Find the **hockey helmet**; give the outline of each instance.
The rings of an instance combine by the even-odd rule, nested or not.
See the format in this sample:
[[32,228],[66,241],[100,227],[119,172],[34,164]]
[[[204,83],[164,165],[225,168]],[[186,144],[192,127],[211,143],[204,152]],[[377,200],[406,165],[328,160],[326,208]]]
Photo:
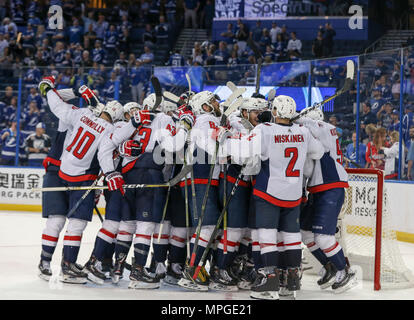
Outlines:
[[276,109],[276,116],[280,118],[289,119],[291,119],[296,113],[296,104],[293,98],[283,95],[279,95],[274,99],[273,104],[273,108]]
[[103,112],[105,112],[110,115],[111,118],[113,123],[117,121],[122,120],[124,115],[124,109],[122,105],[117,101],[116,100],[112,100],[107,103],[102,111]]
[[[155,93],[152,93],[146,97],[143,101],[143,109],[152,110],[154,106],[156,101],[156,97]],[[160,105],[162,105],[164,101],[164,99],[162,96]],[[159,110],[159,108],[156,109]]]
[[[190,106],[191,106],[194,113],[195,114],[202,114],[206,113],[211,114],[214,112],[214,107],[212,104],[213,100],[216,100],[215,94],[209,91],[203,91],[194,95],[190,101]],[[204,104],[205,104],[211,107],[212,109],[209,113],[202,108]]]
[[320,108],[316,108],[308,112],[305,116],[313,120],[319,121],[323,121],[324,120],[324,116],[323,112]]
[[101,103],[99,103],[94,107],[90,105],[88,105],[88,109],[97,117],[99,117],[100,116],[102,112],[105,107],[105,105]]

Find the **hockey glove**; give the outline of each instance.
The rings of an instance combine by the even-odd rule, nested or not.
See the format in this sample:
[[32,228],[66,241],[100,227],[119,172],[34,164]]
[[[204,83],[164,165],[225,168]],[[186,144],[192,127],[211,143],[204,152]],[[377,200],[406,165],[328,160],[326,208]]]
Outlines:
[[142,152],[141,144],[138,141],[134,140],[127,140],[118,147],[118,151],[120,156],[125,157],[138,157]]
[[224,127],[219,127],[218,129],[214,129],[212,135],[212,139],[216,140],[219,144],[221,144],[228,138],[232,136],[231,132],[226,128]]
[[179,115],[179,119],[180,127],[182,127],[185,131],[191,130],[195,122],[195,117],[192,111],[186,110],[184,111],[180,111]]
[[55,88],[55,79],[53,76],[49,76],[47,77],[43,77],[38,86],[40,94],[43,96],[46,96],[47,92],[50,90]]
[[106,180],[108,185],[108,189],[111,191],[119,190],[123,196],[124,194],[125,196],[125,191],[123,188],[123,184],[124,186],[125,182],[122,176],[119,172],[113,171],[115,172],[108,173],[106,176],[105,180]]
[[273,117],[272,118],[272,114],[271,111],[263,111],[263,112],[259,114],[257,118],[258,118],[259,122],[262,123],[271,122]]
[[154,117],[155,116],[148,111],[150,110],[140,110],[136,112],[135,112],[132,117],[131,120],[134,127],[137,128],[141,125],[150,125]]
[[88,87],[86,85],[82,85],[82,86],[77,89],[79,90],[74,90],[76,96],[81,97],[84,99],[87,104],[93,107],[96,107],[99,103],[99,101],[95,93]]

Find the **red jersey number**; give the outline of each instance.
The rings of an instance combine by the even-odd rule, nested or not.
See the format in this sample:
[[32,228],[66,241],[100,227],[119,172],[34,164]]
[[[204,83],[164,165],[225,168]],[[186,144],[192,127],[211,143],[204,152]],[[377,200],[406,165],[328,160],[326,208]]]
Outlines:
[[343,154],[341,148],[340,149],[339,139],[336,140],[337,152],[337,156],[339,157],[336,161],[340,164],[342,165],[343,163]]
[[[72,153],[75,157],[79,159],[83,159],[85,155],[93,143],[95,139],[95,137],[91,132],[87,131],[83,132],[84,129],[81,127],[79,127],[76,135],[72,143],[65,149],[69,152],[73,151]],[[76,144],[76,146],[73,150],[73,148]]]
[[286,172],[285,170],[286,177],[299,177],[300,175],[300,170],[294,170],[295,165],[298,158],[298,150],[296,147],[292,147],[290,148],[286,148],[284,154],[285,158],[291,158],[287,167]]
[[138,137],[139,136],[142,138],[138,141],[141,143],[142,153],[144,153],[149,142],[151,135],[152,129],[150,128],[141,128],[138,133]]

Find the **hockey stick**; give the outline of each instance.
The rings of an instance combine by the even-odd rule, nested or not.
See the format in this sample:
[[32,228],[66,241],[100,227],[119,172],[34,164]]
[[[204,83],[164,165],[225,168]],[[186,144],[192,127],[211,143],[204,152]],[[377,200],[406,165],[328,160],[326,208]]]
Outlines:
[[291,119],[291,123],[292,122],[304,116],[314,109],[322,107],[324,104],[349,91],[354,80],[354,64],[352,60],[347,60],[347,73],[345,81],[344,86],[333,95],[329,97],[321,102],[313,105],[313,106],[307,108],[300,113],[296,116]]
[[[146,188],[153,188],[166,187],[173,186],[180,182],[191,170],[191,165],[187,165],[189,166],[184,167],[180,173],[168,182],[164,184],[133,184],[123,185],[123,189]],[[99,189],[104,190],[109,189],[108,186],[96,186],[98,178],[91,186],[67,187],[61,187],[39,188],[35,188],[31,189],[31,192],[37,192],[42,191],[40,192],[61,191],[69,191],[86,190],[90,191]]]
[[160,104],[161,104],[163,95],[162,96],[162,91],[160,83],[157,77],[153,76],[151,78],[151,83],[154,89],[155,95],[156,97],[154,105],[151,111],[154,112]]
[[[227,254],[227,209],[224,213],[223,230],[223,254]],[[224,207],[226,207],[227,193],[226,195],[227,189],[227,164],[224,164],[224,168],[223,172],[224,176],[224,183],[223,188],[224,192],[223,199],[223,203]]]
[[[190,266],[193,266],[195,261],[196,253],[200,236],[202,222],[203,222],[207,201],[209,190],[211,185],[212,177],[214,170],[215,164],[217,157],[219,147],[219,143],[216,141],[216,148],[214,154],[213,160],[210,166],[209,178],[206,190],[204,194],[200,217],[199,220],[196,231],[196,236],[191,256]],[[224,126],[226,124],[227,118],[234,111],[240,106],[242,102],[242,98],[238,98],[233,104],[231,104],[221,117],[220,126]]]
[[[103,171],[96,179],[92,184],[90,187],[85,187],[87,188],[91,188],[92,186],[92,189],[73,189],[76,190],[86,190],[86,191],[82,196],[75,204],[71,209],[67,215],[67,218],[70,218],[78,208],[82,202],[84,200],[85,200],[92,190],[94,190],[99,182],[104,175]],[[52,187],[50,188],[40,188],[43,189],[58,189],[62,188],[67,190],[52,190],[55,191],[66,191],[70,188],[83,188],[81,187]],[[42,190],[37,190],[40,191],[44,191]]]
[[163,95],[164,97],[165,98],[172,101],[173,102],[178,104],[180,102],[180,98],[174,94],[168,91],[164,91]]
[[103,221],[103,218],[96,204],[95,203],[94,208],[95,210],[102,224]]
[[[165,219],[168,206],[170,194],[171,188],[171,186],[168,187],[168,188],[165,205],[164,205],[162,217],[158,234],[158,243],[160,243],[161,236],[164,222]],[[172,170],[170,176],[170,181],[173,177],[174,173],[174,167],[173,165]]]
[[260,82],[261,70],[263,59],[263,58],[262,54],[260,50],[256,45],[252,39],[253,38],[249,38],[247,42],[247,44],[251,49],[255,55],[255,57],[257,60],[256,79],[256,84],[255,93],[258,94],[260,90]]
[[215,241],[218,231],[229,204],[232,198],[235,193],[241,179],[242,179],[243,173],[242,175],[243,168],[242,168],[236,180],[229,197],[224,206],[219,217],[212,234],[206,247],[195,271],[193,278],[195,280],[197,277],[201,268],[204,264],[210,248],[211,248],[213,241]]

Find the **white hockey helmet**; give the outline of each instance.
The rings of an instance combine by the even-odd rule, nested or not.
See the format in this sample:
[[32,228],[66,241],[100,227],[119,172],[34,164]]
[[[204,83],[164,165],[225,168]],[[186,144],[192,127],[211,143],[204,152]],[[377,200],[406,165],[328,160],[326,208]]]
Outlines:
[[110,115],[111,118],[113,123],[117,121],[122,120],[124,116],[124,109],[122,105],[117,101],[116,100],[112,100],[107,103],[102,111],[103,112],[105,112]]
[[143,108],[136,102],[128,102],[123,106],[124,112],[125,113],[133,114],[131,113],[137,110],[133,110],[136,109],[140,110]]
[[[153,106],[154,107],[156,99],[156,97],[155,93],[152,93],[146,97],[143,101],[143,106],[142,104],[143,109],[152,110]],[[162,96],[160,105],[162,105],[164,101],[164,99]],[[159,107],[156,109],[159,110]]]
[[242,103],[240,107],[240,110],[246,110],[249,112],[253,110],[263,110],[267,109],[267,101],[263,99],[250,97],[248,98],[244,98]]
[[169,112],[173,112],[177,110],[177,104],[173,102],[165,100],[164,100],[161,105],[161,111],[167,114]]
[[323,121],[324,120],[324,116],[323,112],[320,108],[316,108],[308,112],[305,116],[313,120],[319,121]]
[[99,117],[100,116],[102,112],[105,107],[105,105],[101,103],[98,103],[98,105],[94,107],[93,107],[89,105],[88,104],[88,109],[97,117]]
[[[189,103],[192,108],[192,111],[196,114],[213,113],[214,111],[214,106],[210,103],[214,100],[216,100],[216,98],[215,94],[209,91],[203,91],[196,94],[191,98],[190,103]],[[207,112],[201,107],[205,104],[211,107],[213,109],[209,112]]]
[[273,104],[273,108],[276,109],[276,116],[279,118],[290,119],[295,116],[296,112],[296,104],[293,98],[283,95],[279,95],[274,99]]

